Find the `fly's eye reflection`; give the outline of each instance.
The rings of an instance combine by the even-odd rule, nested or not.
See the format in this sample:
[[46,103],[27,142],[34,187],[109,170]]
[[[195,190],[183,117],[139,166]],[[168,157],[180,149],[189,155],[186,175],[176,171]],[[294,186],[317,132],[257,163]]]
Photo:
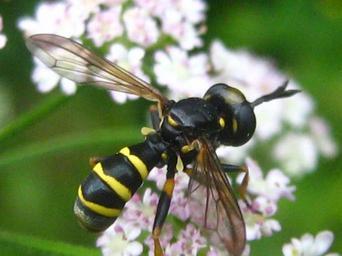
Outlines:
[[196,197],[200,190],[206,195],[199,195],[203,200],[203,228],[208,228],[207,223],[217,223],[210,227],[210,232],[215,232],[221,240],[227,251],[232,255],[241,255],[246,243],[246,234],[244,220],[226,174],[232,170],[244,172],[248,176],[245,166],[224,165],[220,163],[215,151],[220,144],[241,145],[249,140],[255,129],[254,107],[266,101],[291,96],[299,91],[293,90],[286,90],[287,82],[271,93],[263,96],[251,103],[247,102],[241,91],[224,84],[218,84],[211,86],[203,98],[189,98],[176,102],[167,98],[149,84],[120,67],[98,56],[75,41],[60,36],[49,34],[40,34],[29,37],[26,41],[27,48],[45,64],[60,75],[73,81],[80,85],[89,84],[109,90],[131,94],[142,97],[157,104],[151,111],[152,129],[142,128],[145,141],[130,146],[124,147],[118,152],[107,157],[91,159],[91,172],[80,186],[74,207],[75,214],[82,226],[91,231],[103,231],[115,222],[125,205],[138,189],[154,167],[166,166],[165,174],[167,178],[160,195],[152,230],[152,234],[156,256],[164,255],[159,239],[169,208],[175,184],[174,178],[177,171],[184,170],[190,177],[190,197]]

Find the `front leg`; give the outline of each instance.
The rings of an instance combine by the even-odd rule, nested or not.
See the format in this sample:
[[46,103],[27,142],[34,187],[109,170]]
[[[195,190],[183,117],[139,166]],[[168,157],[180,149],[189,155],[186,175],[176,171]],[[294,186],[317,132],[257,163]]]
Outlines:
[[166,174],[167,179],[165,183],[159,199],[157,209],[153,226],[152,235],[154,242],[154,252],[155,256],[163,256],[163,251],[160,242],[160,236],[162,228],[168,213],[172,197],[174,187],[175,183],[174,178],[176,170],[176,164],[177,160],[175,155],[173,154],[173,156],[169,158],[167,170],[167,176]]
[[236,165],[226,164],[221,164],[223,171],[227,173],[232,172],[242,172],[245,174],[243,178],[242,182],[238,189],[241,197],[248,206],[250,205],[246,198],[246,193],[249,180],[249,174],[248,167],[245,165],[240,166]]

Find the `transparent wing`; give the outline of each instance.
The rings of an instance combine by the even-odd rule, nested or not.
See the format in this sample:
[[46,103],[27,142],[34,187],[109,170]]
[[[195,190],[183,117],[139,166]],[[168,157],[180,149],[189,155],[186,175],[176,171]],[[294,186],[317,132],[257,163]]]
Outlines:
[[189,184],[190,202],[194,204],[190,207],[196,207],[196,211],[193,211],[192,220],[201,225],[212,234],[211,238],[213,243],[223,244],[232,256],[241,255],[245,246],[246,240],[246,234],[244,221],[239,207],[227,177],[221,168],[219,160],[210,142],[201,138],[201,147],[196,161],[193,167],[193,171],[190,175],[191,180]]
[[63,77],[67,78],[79,84],[90,84],[110,90],[132,94],[143,97],[149,100],[159,102],[163,107],[168,100],[156,89],[152,87],[147,83],[120,67],[103,58],[100,57],[73,40],[56,35],[50,34],[38,34],[27,38],[26,45],[33,55],[40,59],[43,63]]

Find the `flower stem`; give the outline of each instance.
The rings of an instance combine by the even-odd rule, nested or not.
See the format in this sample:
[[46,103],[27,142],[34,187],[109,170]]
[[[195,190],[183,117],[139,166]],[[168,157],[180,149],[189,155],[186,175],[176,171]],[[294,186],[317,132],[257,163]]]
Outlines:
[[62,94],[53,94],[46,99],[33,109],[23,114],[19,117],[8,124],[0,130],[0,143],[2,143],[10,138],[11,138],[20,132],[33,125],[40,121],[50,113],[54,111],[64,104],[63,103],[67,101],[70,97],[66,96]]
[[13,164],[19,162],[27,161],[44,156],[45,157],[49,155],[54,155],[60,152],[66,153],[67,152],[72,152],[76,149],[99,145],[104,146],[109,145],[112,147],[117,145],[122,147],[122,144],[128,144],[136,142],[141,138],[142,140],[142,136],[136,127],[123,127],[119,129],[117,128],[111,128],[101,129],[80,134],[73,134],[54,137],[42,142],[36,142],[21,146],[3,153],[0,158],[0,166],[4,166]]

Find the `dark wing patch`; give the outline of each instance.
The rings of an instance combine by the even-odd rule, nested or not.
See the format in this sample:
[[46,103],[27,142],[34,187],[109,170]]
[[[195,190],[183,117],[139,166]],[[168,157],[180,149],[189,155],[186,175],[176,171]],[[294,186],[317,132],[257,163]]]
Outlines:
[[162,108],[169,101],[159,91],[144,81],[115,64],[105,59],[100,57],[73,40],[56,35],[50,34],[38,34],[27,38],[26,45],[31,52],[46,65],[60,75],[73,81],[79,84],[90,84],[110,90],[132,94],[145,98],[149,100],[159,102]]
[[226,175],[222,170],[219,160],[212,145],[204,139],[201,139],[201,147],[196,161],[193,167],[193,171],[190,176],[189,191],[191,199],[189,203],[193,202],[195,207],[201,204],[203,211],[199,210],[194,211],[192,217],[194,222],[198,223],[208,230],[212,231],[212,237],[214,244],[218,239],[221,244],[223,243],[228,252],[234,256],[241,255],[244,249],[246,241],[246,234],[244,221],[236,199],[234,196],[231,186]]

